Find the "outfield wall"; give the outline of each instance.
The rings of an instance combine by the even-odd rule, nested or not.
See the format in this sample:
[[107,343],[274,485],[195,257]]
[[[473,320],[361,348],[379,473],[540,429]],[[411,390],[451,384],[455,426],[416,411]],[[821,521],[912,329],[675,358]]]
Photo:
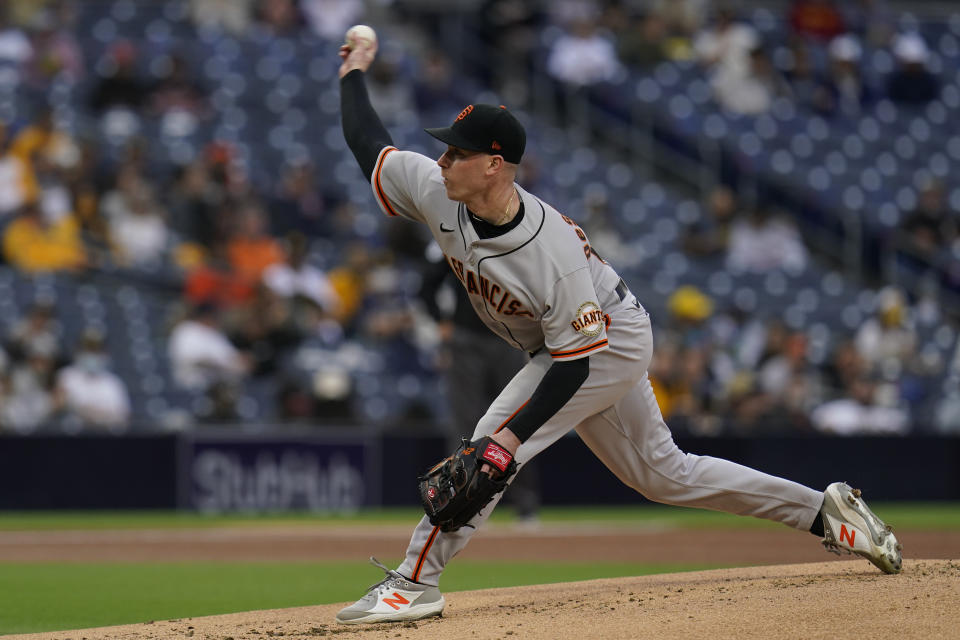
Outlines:
[[[310,510],[315,511],[348,511],[371,506],[416,505],[415,477],[446,453],[442,438],[358,435],[350,430],[275,432],[254,435],[230,430],[145,436],[0,437],[0,509],[191,509],[209,512]],[[960,500],[960,438],[777,438],[677,438],[678,445],[689,453],[721,457],[818,488],[838,479],[866,489],[874,500]],[[547,450],[525,472],[539,489],[544,504],[626,504],[643,502],[637,494],[620,483],[576,437],[566,437]]]

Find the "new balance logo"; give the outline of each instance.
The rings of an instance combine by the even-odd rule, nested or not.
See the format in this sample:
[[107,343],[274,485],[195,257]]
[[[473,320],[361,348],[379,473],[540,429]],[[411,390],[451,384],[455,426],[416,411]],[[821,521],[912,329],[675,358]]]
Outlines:
[[846,529],[845,525],[841,524],[841,528],[839,537],[841,542],[846,538],[849,545],[852,549],[854,546],[855,537],[856,533],[856,530],[852,528],[849,530]]
[[391,607],[396,610],[400,609],[400,605],[409,605],[410,601],[405,598],[398,593],[394,592],[391,597],[387,597],[383,598],[383,602]]

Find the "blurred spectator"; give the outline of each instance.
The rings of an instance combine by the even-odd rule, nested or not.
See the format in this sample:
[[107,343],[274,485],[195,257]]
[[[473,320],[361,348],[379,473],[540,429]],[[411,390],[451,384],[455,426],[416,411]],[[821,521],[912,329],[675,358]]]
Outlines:
[[268,266],[263,273],[263,282],[272,291],[283,298],[291,299],[297,296],[308,298],[326,312],[336,315],[339,310],[340,301],[338,295],[324,272],[307,262],[309,246],[306,237],[301,234],[294,233],[287,236],[286,243],[286,260]]
[[[174,182],[167,195],[167,204],[169,211],[171,229],[178,234],[181,241],[190,245],[193,251],[211,249],[218,240],[221,234],[218,212],[224,197],[223,190],[211,177],[206,163],[200,158],[178,169]],[[190,267],[198,259],[195,256],[180,262],[182,267]]]
[[[477,81],[501,92],[510,104],[523,105],[529,100],[534,57],[538,54],[539,35],[546,20],[547,3],[533,3],[522,0],[482,0],[481,5],[473,15],[477,29],[490,58],[476,68]],[[470,98],[458,100],[461,105]]]
[[461,88],[457,78],[454,74],[449,55],[445,52],[436,48],[430,48],[420,58],[418,71],[415,76],[413,88],[417,111],[421,113],[426,112],[454,112],[470,99],[461,94]]
[[758,384],[762,391],[775,397],[779,400],[787,398],[792,388],[799,385],[803,387],[806,406],[796,409],[810,409],[823,398],[821,374],[815,365],[808,359],[808,350],[809,338],[803,330],[791,332],[784,341],[781,351],[764,362],[758,372]]
[[859,35],[863,41],[874,47],[885,47],[895,32],[898,14],[890,7],[888,0],[854,0],[844,4],[844,21],[850,32]]
[[50,223],[54,224],[66,218],[74,216],[74,204],[72,200],[72,194],[66,181],[66,172],[63,167],[54,164],[46,156],[39,154],[34,156],[34,169],[39,191],[39,205],[43,218]]
[[373,261],[369,250],[365,244],[357,242],[346,246],[341,264],[329,271],[328,276],[340,302],[339,309],[336,315],[336,321],[347,330],[352,327],[360,312],[366,295],[368,277],[373,268]]
[[56,362],[59,358],[62,350],[61,340],[62,330],[56,316],[56,309],[52,300],[40,299],[33,303],[24,317],[11,328],[5,338],[7,351],[12,361],[18,361],[26,358],[28,353],[37,351],[49,354]]
[[843,337],[833,348],[829,358],[822,368],[826,390],[830,395],[839,396],[852,386],[854,381],[867,374],[867,364],[861,356],[854,341],[851,337]]
[[945,385],[946,392],[942,398],[937,401],[934,411],[933,425],[936,432],[943,435],[956,437],[960,432],[960,384],[954,375]]
[[363,0],[300,0],[299,7],[307,23],[316,34],[326,40],[340,43],[349,27],[360,22],[365,9]]
[[821,112],[832,108],[832,100],[828,100],[830,96],[825,87],[825,80],[815,67],[810,50],[810,46],[804,41],[800,39],[794,39],[789,45],[789,55],[782,65],[783,74],[790,87],[793,97],[797,104]]
[[118,176],[117,188],[103,198],[102,204],[115,261],[120,265],[158,268],[165,258],[169,237],[164,211],[154,198],[152,186],[134,171],[123,167]]
[[827,402],[814,409],[811,415],[812,422],[817,430],[827,434],[844,436],[868,434],[906,434],[910,429],[909,417],[905,411],[900,408],[878,404],[876,396],[877,388],[875,379],[866,376],[861,376],[853,380],[848,396]]
[[702,214],[697,220],[685,229],[682,241],[684,250],[695,256],[706,257],[725,254],[728,248],[730,229],[737,213],[737,204],[734,192],[728,187],[724,185],[719,185],[710,192]]
[[100,77],[94,84],[90,99],[90,106],[96,114],[101,114],[113,108],[124,108],[136,112],[145,104],[147,96],[147,85],[141,78],[137,68],[137,52],[135,47],[129,40],[118,40],[107,51],[103,59],[97,67]]
[[198,29],[221,29],[235,36],[244,35],[251,22],[252,9],[254,0],[189,0],[191,20]]
[[750,214],[735,221],[731,227],[726,262],[727,268],[739,272],[765,272],[770,270],[781,269],[799,272],[807,267],[807,251],[795,226],[787,218],[773,214],[768,207],[758,206],[753,209]]
[[887,95],[892,101],[908,104],[924,104],[939,97],[940,87],[937,77],[925,67],[930,53],[921,35],[912,33],[898,36],[894,42],[893,51],[899,66],[890,75],[887,80]]
[[303,23],[301,14],[294,0],[259,0],[256,5],[255,16],[255,21],[258,28],[275,37],[288,37],[294,35],[299,30]]
[[[669,334],[663,339],[664,343],[671,344],[663,361],[651,369],[651,381],[657,394],[664,394],[664,403],[671,420],[671,427],[680,431],[704,435],[716,432],[721,427],[719,416],[712,409],[711,399],[715,382],[713,366],[714,344],[709,325],[714,312],[714,301],[693,285],[684,285],[675,290],[666,301],[669,314]],[[660,345],[655,359],[660,358]]]
[[555,40],[551,47],[547,61],[547,71],[554,79],[576,88],[612,79],[621,69],[613,42],[599,31],[596,23],[593,19],[582,18],[574,21],[569,30]]
[[[672,36],[673,40],[680,39],[687,40],[693,36],[701,30],[704,18],[709,15],[712,3],[708,0],[655,0],[651,3],[647,3],[650,8],[650,12],[659,15],[664,22],[667,30]],[[677,45],[672,43],[671,48],[677,51]]]
[[792,95],[789,86],[772,63],[766,51],[758,45],[750,51],[748,71],[740,76],[728,75],[722,83],[714,82],[714,90],[718,101],[724,108],[736,113],[754,115],[768,111],[775,97]]
[[957,238],[960,232],[955,214],[946,206],[943,184],[931,179],[923,188],[919,195],[917,207],[908,213],[903,223],[902,229],[906,234],[906,247],[922,258],[931,261]]
[[168,352],[174,380],[179,387],[197,390],[206,390],[219,383],[235,384],[248,374],[251,368],[251,359],[238,350],[219,326],[216,309],[210,304],[202,304],[192,308],[190,315],[175,325],[169,337]]
[[44,426],[51,420],[54,411],[53,388],[53,379],[55,368],[55,356],[49,344],[33,341],[27,345],[23,360],[11,368],[4,386],[5,397],[0,398],[0,429],[14,431],[20,433],[28,433]]
[[71,0],[58,0],[37,13],[31,23],[34,54],[28,66],[29,82],[44,89],[49,83],[58,78],[72,82],[78,82],[84,75],[84,56],[75,34],[76,7]]
[[0,61],[10,62],[21,66],[33,57],[33,49],[29,39],[24,31],[10,21],[10,10],[6,3],[0,5]]
[[830,43],[828,49],[830,58],[829,65],[829,73],[824,92],[817,96],[813,106],[820,112],[828,115],[836,113],[854,117],[861,113],[863,108],[874,99],[872,93],[862,77],[860,66],[862,51],[859,41],[851,34],[835,37]]
[[650,68],[668,58],[667,45],[667,29],[665,21],[658,13],[650,11],[640,15],[627,17],[627,22],[617,33],[617,53],[621,62],[627,66],[638,69]]
[[105,351],[104,337],[98,330],[88,330],[84,333],[72,363],[58,372],[55,390],[55,404],[64,414],[64,424],[68,429],[72,427],[102,429],[118,432],[129,428],[130,408],[130,399],[124,382],[109,369],[109,359]]
[[26,204],[21,208],[17,216],[4,230],[2,239],[4,259],[11,265],[23,271],[32,272],[71,270],[79,270],[86,266],[86,253],[82,243],[77,222],[73,215],[68,215],[53,223],[46,221],[36,202]]
[[150,89],[148,95],[148,106],[153,113],[162,115],[174,113],[187,114],[198,118],[205,114],[207,109],[206,98],[206,90],[197,79],[187,60],[180,54],[175,52],[166,57],[164,66],[165,71]]
[[378,112],[383,114],[383,121],[388,125],[414,121],[416,104],[413,87],[403,76],[401,68],[403,63],[401,54],[395,51],[388,50],[380,53],[371,66],[367,74],[368,80],[368,90],[371,103]]
[[54,122],[53,111],[48,108],[41,108],[37,113],[30,125],[20,131],[13,140],[10,152],[19,157],[25,162],[31,163],[36,167],[40,159],[56,167],[67,167],[75,165],[80,160],[80,150],[73,138],[68,132]]
[[242,202],[238,205],[236,228],[228,242],[227,252],[230,265],[238,277],[250,283],[258,283],[261,279],[264,270],[271,265],[285,260],[285,256],[279,242],[267,233],[265,213],[259,202],[249,199]]
[[19,155],[10,152],[11,140],[8,134],[8,127],[0,122],[0,219],[19,210],[27,201],[34,201],[40,196],[34,172],[30,160]]
[[301,342],[305,336],[301,329],[293,312],[292,300],[278,294],[267,286],[261,285],[256,287],[254,297],[250,304],[240,309],[231,320],[229,334],[230,341],[242,352],[249,355],[250,373],[255,376],[263,376],[275,374],[285,366],[287,357]]
[[734,12],[726,6],[717,9],[714,25],[699,31],[694,40],[694,51],[697,61],[706,68],[711,76],[711,83],[715,90],[729,82],[737,83],[750,73],[750,53],[759,45],[759,38],[752,26],[739,22],[734,22]]
[[789,21],[794,33],[802,37],[823,41],[827,41],[846,32],[843,16],[833,0],[793,0],[789,15]]
[[330,236],[333,231],[325,218],[326,206],[320,187],[316,183],[317,168],[311,161],[291,162],[283,168],[276,194],[270,201],[270,230],[273,235],[279,236],[292,232],[299,232],[309,236]]
[[909,311],[909,306],[905,294],[897,287],[887,286],[877,294],[877,309],[875,315],[867,319],[856,332],[855,341],[857,352],[866,364],[869,373],[878,373],[891,371],[888,367],[894,367],[893,371],[899,374],[902,369],[914,357],[917,344],[917,337]]
[[256,282],[240,275],[234,270],[229,260],[226,244],[222,242],[216,242],[209,252],[201,254],[199,263],[189,269],[184,282],[184,299],[192,305],[209,305],[219,309],[231,309],[242,305],[250,301],[255,293]]

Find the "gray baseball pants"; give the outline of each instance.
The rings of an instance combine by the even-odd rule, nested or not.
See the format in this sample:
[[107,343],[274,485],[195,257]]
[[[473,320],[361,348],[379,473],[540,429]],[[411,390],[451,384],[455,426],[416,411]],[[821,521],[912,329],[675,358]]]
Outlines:
[[[823,492],[722,459],[685,453],[676,446],[663,419],[646,373],[654,350],[651,327],[647,313],[625,301],[610,313],[611,321],[607,331],[610,348],[590,356],[590,375],[572,399],[520,446],[515,457],[521,466],[574,428],[589,448],[620,480],[652,501],[770,519],[804,531],[810,528],[823,502]],[[499,495],[469,524],[456,532],[446,533],[431,525],[425,516],[415,529],[399,572],[415,581],[436,586],[446,565],[469,541],[497,505]],[[473,438],[495,433],[530,397],[552,362],[550,354],[541,350],[517,373],[488,409],[476,428]]]

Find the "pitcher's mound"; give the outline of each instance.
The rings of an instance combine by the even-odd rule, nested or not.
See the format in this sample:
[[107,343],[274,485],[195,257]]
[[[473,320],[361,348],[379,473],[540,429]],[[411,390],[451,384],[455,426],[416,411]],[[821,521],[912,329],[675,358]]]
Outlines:
[[883,575],[864,560],[830,562],[731,569],[448,593],[445,616],[413,623],[347,626],[332,622],[340,604],[224,615],[77,631],[11,636],[26,639],[148,640],[187,637],[216,640],[310,639],[336,637],[352,640],[395,639],[421,640],[460,639],[464,640],[659,639],[761,639],[912,638],[925,639],[955,637],[960,625],[960,560],[905,560],[902,575]]

